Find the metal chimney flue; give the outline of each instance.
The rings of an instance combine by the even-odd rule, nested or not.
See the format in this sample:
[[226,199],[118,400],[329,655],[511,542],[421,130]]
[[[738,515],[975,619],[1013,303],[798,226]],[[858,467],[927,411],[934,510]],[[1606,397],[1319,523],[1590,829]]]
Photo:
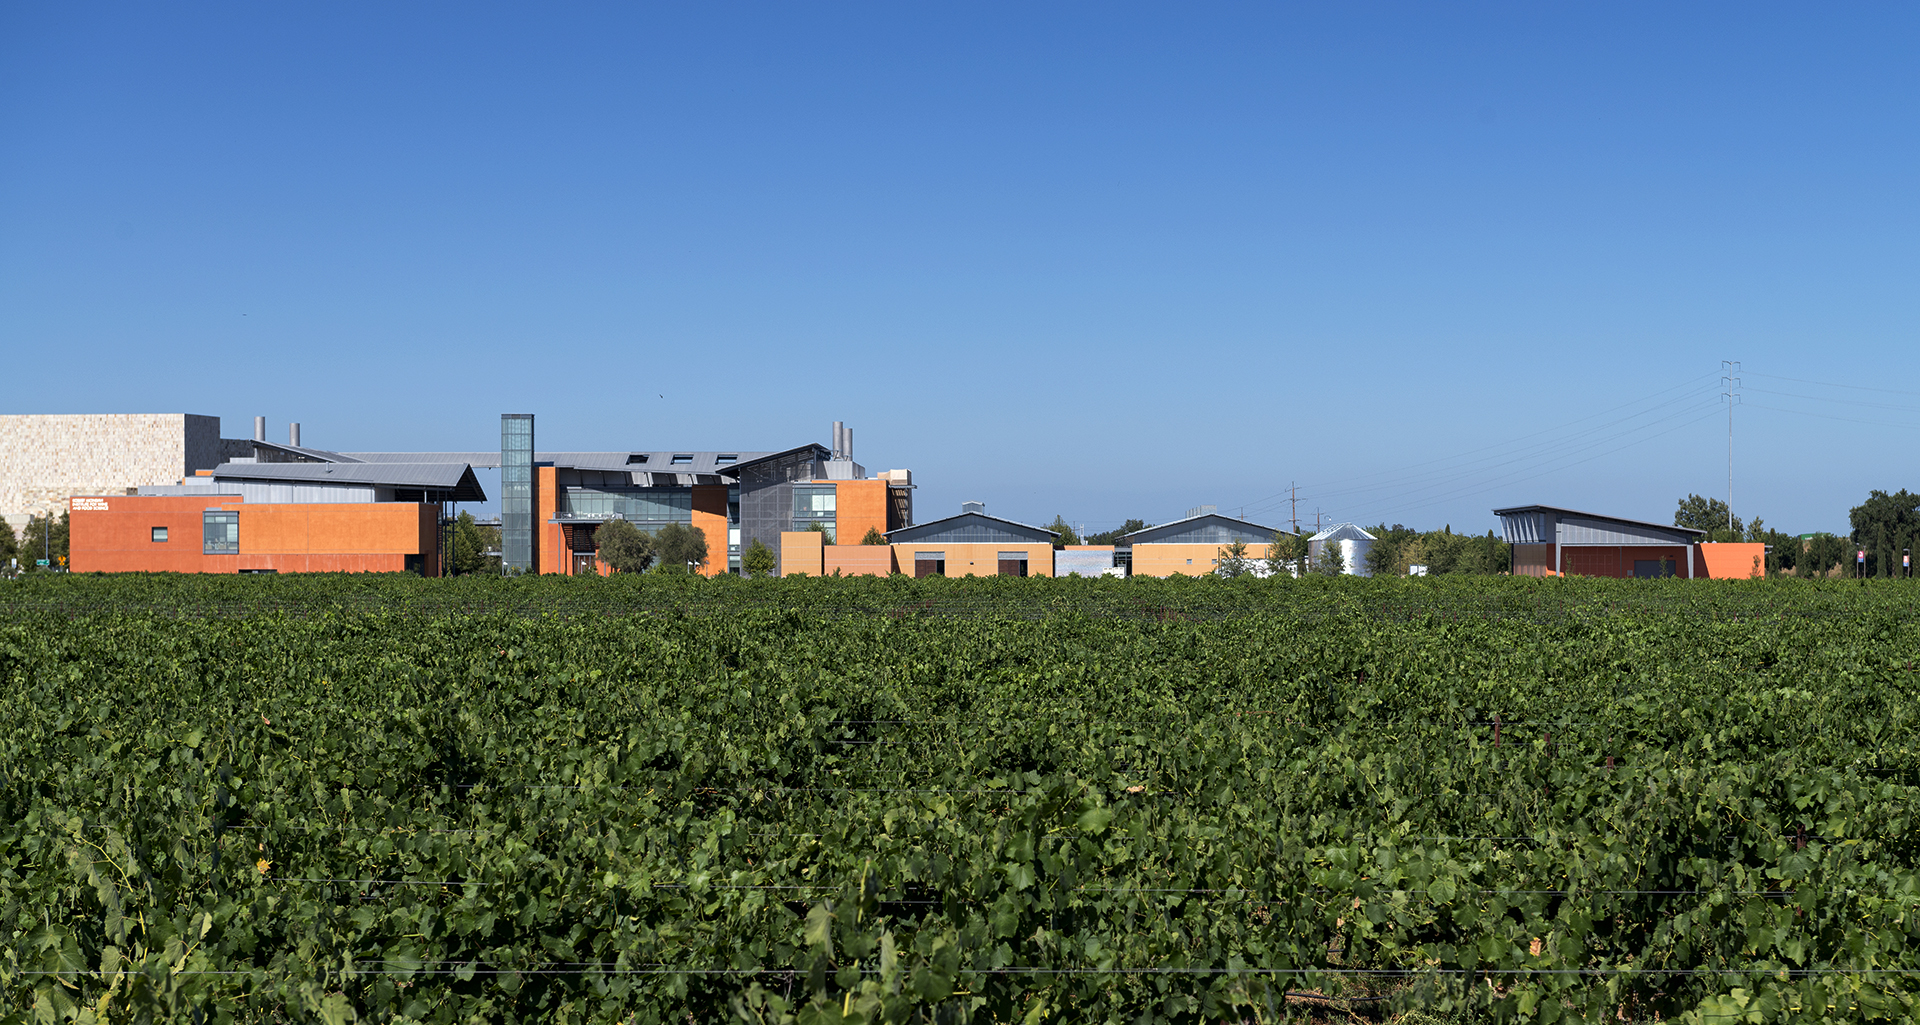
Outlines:
[[262,442],[266,440],[266,416],[256,416],[254,419],[254,440]]
[[290,447],[297,448],[301,447],[301,425],[297,422],[290,423],[289,438],[289,443]]
[[844,449],[843,458],[849,460],[853,459],[853,428],[846,428],[844,431]]
[[840,421],[833,421],[832,425],[831,440],[831,458],[838,460],[845,458],[843,441],[844,423]]

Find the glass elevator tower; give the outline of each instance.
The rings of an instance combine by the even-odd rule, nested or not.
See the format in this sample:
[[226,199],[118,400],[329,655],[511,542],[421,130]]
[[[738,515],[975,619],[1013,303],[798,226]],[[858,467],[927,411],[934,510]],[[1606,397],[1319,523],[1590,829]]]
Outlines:
[[502,544],[502,568],[507,574],[532,572],[534,568],[534,414],[502,414],[500,461],[502,487],[501,510]]

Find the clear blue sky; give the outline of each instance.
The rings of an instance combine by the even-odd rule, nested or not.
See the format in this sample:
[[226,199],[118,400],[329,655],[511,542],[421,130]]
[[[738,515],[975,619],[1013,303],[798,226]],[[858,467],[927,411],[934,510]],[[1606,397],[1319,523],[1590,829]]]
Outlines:
[[1302,515],[1485,531],[1495,505],[1543,502],[1664,520],[1685,492],[1726,493],[1720,360],[1743,362],[1744,404],[1736,413],[1735,509],[1791,531],[1837,528],[1870,488],[1920,487],[1910,452],[1920,444],[1918,10],[1908,5],[1006,4],[10,4],[0,11],[0,345],[11,373],[5,412],[184,411],[218,414],[241,437],[255,414],[304,422],[308,444],[345,450],[491,447],[500,411],[534,411],[542,448],[778,448],[827,439],[830,420],[849,421],[868,467],[915,469],[923,521],[976,497],[1010,518],[1109,526],[1130,515],[1163,522],[1202,502],[1280,523],[1289,481],[1301,484]]

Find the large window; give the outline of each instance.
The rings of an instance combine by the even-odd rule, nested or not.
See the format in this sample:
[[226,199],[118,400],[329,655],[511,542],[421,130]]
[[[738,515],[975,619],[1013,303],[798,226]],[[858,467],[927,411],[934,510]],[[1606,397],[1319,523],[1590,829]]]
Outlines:
[[794,487],[793,530],[805,530],[816,524],[832,529],[836,515],[836,488],[832,485],[799,485]]
[[203,514],[203,550],[205,554],[237,554],[239,549],[238,511],[208,510]]
[[690,489],[568,487],[560,496],[560,512],[563,516],[608,518],[617,515],[638,525],[673,522],[685,524],[692,522],[692,493]]

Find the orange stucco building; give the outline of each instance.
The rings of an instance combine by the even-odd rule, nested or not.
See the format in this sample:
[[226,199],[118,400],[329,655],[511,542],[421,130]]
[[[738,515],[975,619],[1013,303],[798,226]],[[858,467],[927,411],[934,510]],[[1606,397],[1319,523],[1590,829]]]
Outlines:
[[240,495],[178,496],[78,496],[70,499],[70,560],[74,572],[414,572],[432,576],[440,573],[439,530],[440,504],[404,502],[249,503]]

